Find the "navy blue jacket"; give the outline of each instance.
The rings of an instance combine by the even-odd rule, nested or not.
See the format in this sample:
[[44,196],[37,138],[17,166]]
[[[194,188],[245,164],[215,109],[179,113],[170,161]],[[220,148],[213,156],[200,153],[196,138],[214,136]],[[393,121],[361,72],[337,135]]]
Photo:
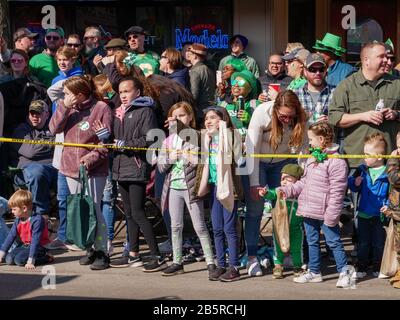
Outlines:
[[179,83],[183,86],[188,90],[190,91],[190,82],[189,73],[187,68],[182,68],[184,69],[177,70],[170,74],[166,75],[167,77],[168,78],[175,81]]
[[358,187],[355,186],[355,181],[356,177],[350,176],[348,180],[348,185],[351,191],[356,192],[360,192],[360,199],[358,207],[358,211],[362,211],[361,212],[371,216],[380,216],[380,210],[383,206],[388,205],[389,184],[387,172],[385,171],[375,182],[375,184],[373,184],[366,165],[362,165],[358,167],[361,171],[361,177],[363,177],[363,183]]

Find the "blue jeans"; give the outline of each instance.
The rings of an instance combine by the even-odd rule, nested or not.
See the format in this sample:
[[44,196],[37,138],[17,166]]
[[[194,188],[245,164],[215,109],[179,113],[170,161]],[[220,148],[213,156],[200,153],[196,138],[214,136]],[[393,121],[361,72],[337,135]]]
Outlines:
[[239,266],[238,255],[238,236],[236,227],[237,221],[237,205],[236,201],[233,212],[228,212],[216,198],[216,189],[213,184],[211,187],[210,203],[211,207],[211,215],[216,253],[218,265],[220,267],[226,267],[225,254],[225,238],[227,242],[229,254],[229,266]]
[[[29,258],[30,249],[30,245],[25,245],[18,247],[14,248],[11,252],[7,254],[5,260],[8,265],[26,266],[25,265]],[[46,253],[46,249],[42,247],[39,246],[37,255],[35,261],[35,265],[42,265],[46,263],[47,261]]]
[[347,259],[343,244],[340,237],[340,229],[339,225],[333,227],[329,227],[324,224],[323,221],[318,220],[309,218],[304,218],[304,225],[308,244],[309,252],[309,262],[308,266],[311,272],[316,273],[316,274],[320,273],[320,263],[321,259],[320,244],[320,230],[324,233],[327,245],[329,246],[333,253],[335,259],[337,270],[340,273],[347,264]]
[[106,183],[103,194],[102,205],[102,212],[107,228],[108,240],[114,240],[114,234],[115,212],[115,201],[117,193],[117,188],[116,181],[112,181],[112,173],[109,169],[109,174],[107,178]]
[[67,224],[66,209],[67,211],[67,198],[70,193],[65,175],[58,171],[57,190],[57,197],[59,213],[59,225],[57,233],[57,238],[61,241],[66,242],[67,238],[66,236]]
[[32,194],[33,198],[33,203],[36,208],[36,213],[43,215],[44,214],[48,214],[50,211],[50,190],[53,185],[55,186],[57,181],[57,170],[52,165],[48,164],[31,163],[23,167],[23,174],[24,180],[29,190]]
[[372,250],[372,260],[374,268],[374,271],[379,271],[383,254],[386,236],[384,228],[379,216],[370,219],[366,219],[358,216],[358,243],[357,250],[358,260],[360,268],[366,269],[369,266],[370,250]]
[[[242,180],[245,193],[246,205],[247,209],[245,219],[245,238],[248,256],[256,256],[258,248],[259,232],[264,206],[264,200],[262,199],[255,201],[250,197],[250,184],[248,176],[243,176]],[[288,159],[277,163],[269,164],[260,161],[259,172],[259,178],[260,186],[263,187],[267,185],[271,188],[276,188],[280,186],[282,168],[287,164],[296,163],[296,159]]]

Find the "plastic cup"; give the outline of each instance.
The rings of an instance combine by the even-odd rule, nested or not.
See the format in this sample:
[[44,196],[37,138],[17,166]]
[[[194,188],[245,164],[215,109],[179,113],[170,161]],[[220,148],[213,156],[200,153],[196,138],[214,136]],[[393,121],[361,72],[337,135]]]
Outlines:
[[279,93],[280,91],[280,84],[271,84],[270,83],[269,88],[274,90]]

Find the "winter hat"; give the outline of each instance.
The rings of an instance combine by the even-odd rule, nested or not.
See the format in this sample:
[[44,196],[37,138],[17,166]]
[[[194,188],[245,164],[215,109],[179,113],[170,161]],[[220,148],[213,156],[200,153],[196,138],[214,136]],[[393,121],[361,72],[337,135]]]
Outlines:
[[247,38],[244,36],[239,34],[235,34],[237,35],[232,36],[230,40],[229,39],[229,43],[232,47],[233,42],[237,39],[235,38],[239,38],[245,50],[248,45],[248,41],[249,42]]
[[287,174],[297,179],[298,180],[301,178],[304,172],[304,171],[301,166],[294,164],[289,164],[285,166],[284,166],[281,171],[282,174]]
[[257,80],[252,72],[251,72],[247,70],[244,70],[240,72],[236,72],[231,76],[231,80],[233,80],[237,78],[237,77],[241,77],[242,78],[250,84],[252,90],[249,95],[249,97],[253,97],[253,96],[257,95]]
[[227,61],[225,65],[230,65],[234,68],[236,72],[240,72],[244,70],[247,70],[247,68],[243,61],[239,59],[235,58],[231,58],[231,59]]

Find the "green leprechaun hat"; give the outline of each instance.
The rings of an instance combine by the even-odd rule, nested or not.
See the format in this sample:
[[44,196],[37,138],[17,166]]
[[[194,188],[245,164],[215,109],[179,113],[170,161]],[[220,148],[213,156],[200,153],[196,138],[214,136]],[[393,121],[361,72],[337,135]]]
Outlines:
[[322,41],[316,39],[316,43],[313,49],[321,51],[327,51],[331,52],[337,56],[342,56],[345,52],[346,54],[346,49],[342,48],[341,46],[342,42],[342,38],[336,35],[330,33],[326,33],[326,34]]
[[385,43],[386,48],[387,46],[388,51],[393,52],[394,52],[394,45],[391,39],[389,37]]

